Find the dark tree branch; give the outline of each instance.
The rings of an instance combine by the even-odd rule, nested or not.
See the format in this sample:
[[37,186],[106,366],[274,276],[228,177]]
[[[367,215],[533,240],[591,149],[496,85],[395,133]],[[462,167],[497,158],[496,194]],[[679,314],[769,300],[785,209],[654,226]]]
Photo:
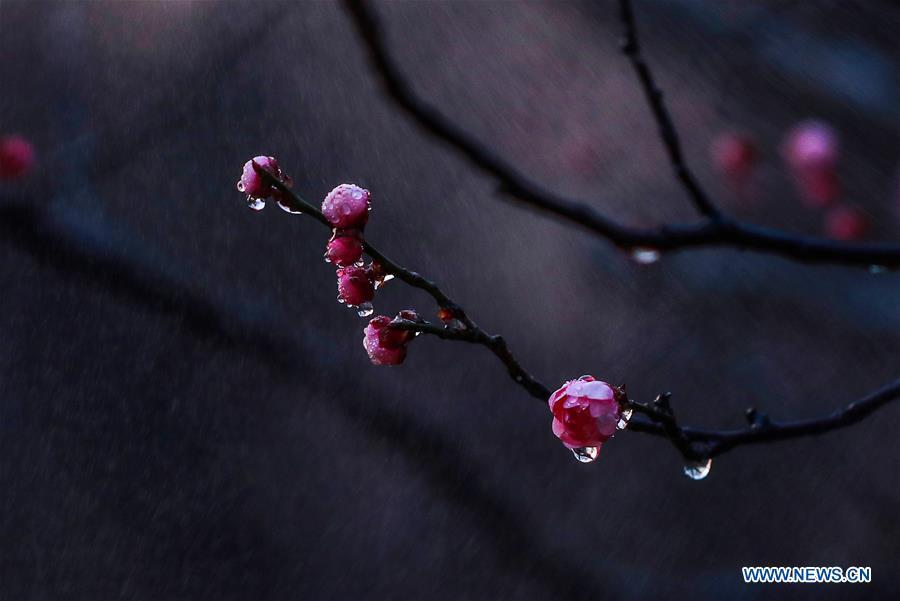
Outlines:
[[656,84],[651,72],[642,55],[631,3],[629,0],[620,0],[620,15],[625,31],[622,47],[623,51],[629,59],[640,81],[646,99],[658,124],[660,136],[667,151],[675,175],[685,188],[698,211],[711,219],[719,219],[721,215],[687,166],[683,154],[679,137],[663,100],[663,92]]
[[552,391],[544,384],[529,374],[521,365],[509,349],[502,336],[488,334],[480,329],[445,327],[426,322],[416,322],[400,320],[395,320],[393,326],[400,329],[430,334],[442,339],[461,341],[484,346],[490,350],[506,367],[511,378],[525,389],[534,397],[545,402],[549,399]]
[[900,267],[900,246],[891,244],[856,244],[798,235],[734,220],[717,210],[684,163],[679,140],[648,67],[641,57],[629,3],[623,2],[623,20],[626,26],[625,49],[636,68],[656,119],[676,175],[706,220],[698,224],[665,225],[655,228],[635,228],[610,220],[586,203],[566,198],[542,188],[416,94],[388,52],[380,22],[363,0],[344,0],[347,9],[390,98],[405,111],[426,131],[456,149],[475,167],[500,181],[500,190],[519,202],[587,229],[622,248],[650,247],[663,251],[709,247],[742,248],[808,263],[834,263],[861,266]]

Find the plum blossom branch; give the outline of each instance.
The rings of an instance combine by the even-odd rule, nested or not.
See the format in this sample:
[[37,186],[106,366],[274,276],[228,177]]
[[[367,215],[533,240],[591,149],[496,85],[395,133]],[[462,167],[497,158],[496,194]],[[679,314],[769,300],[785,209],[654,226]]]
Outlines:
[[[644,415],[647,419],[634,418],[628,422],[628,429],[666,438],[687,461],[700,462],[722,454],[739,446],[817,435],[852,425],[894,400],[900,399],[900,379],[840,409],[820,417],[803,420],[779,422],[773,421],[753,410],[748,411],[748,428],[735,430],[705,430],[680,425],[670,404],[670,393],[661,394],[650,404],[624,398],[622,408]],[[364,242],[365,250],[383,269],[409,285],[427,291],[441,308],[451,310],[459,325],[442,326],[419,319],[395,318],[389,325],[398,330],[428,334],[444,340],[451,340],[484,346],[502,362],[512,379],[542,403],[552,396],[550,388],[529,373],[512,353],[502,336],[489,334],[475,323],[460,306],[442,291],[437,284],[391,260],[369,242]],[[292,212],[305,213],[329,228],[333,225],[318,208],[303,199],[281,180],[253,161],[254,171],[270,186],[279,191],[279,202]]]
[[652,228],[636,228],[611,220],[586,203],[567,198],[545,189],[529,179],[515,167],[416,94],[389,53],[379,20],[364,0],[345,0],[345,5],[367,50],[369,58],[391,99],[406,112],[428,133],[453,147],[476,168],[492,176],[500,183],[499,190],[508,198],[586,229],[624,249],[647,247],[662,251],[716,247],[742,248],[807,263],[832,263],[868,267],[874,265],[891,268],[900,268],[900,246],[895,244],[857,243],[840,242],[790,233],[735,220],[717,209],[684,162],[678,135],[662,100],[662,95],[641,53],[630,2],[623,0],[620,7],[625,30],[624,49],[636,69],[656,119],[675,174],[687,191],[695,206],[705,219],[697,224],[667,224]]
[[[373,364],[401,364],[413,332],[484,346],[504,364],[513,380],[541,402],[548,401],[553,415],[553,431],[581,462],[595,460],[600,445],[622,427],[666,438],[688,462],[685,472],[696,479],[707,474],[711,458],[743,445],[818,435],[854,424],[900,396],[900,379],[832,413],[804,420],[776,422],[752,409],[747,411],[748,427],[736,430],[705,430],[680,425],[666,392],[648,404],[629,399],[625,390],[587,376],[569,381],[553,393],[518,362],[501,336],[488,334],[431,280],[392,261],[361,236],[368,212],[369,192],[354,185],[341,184],[327,196],[321,211],[295,194],[273,157],[258,157],[244,166],[264,182],[261,186],[249,179],[246,183],[273,192],[282,208],[294,213],[305,212],[334,231],[326,256],[338,265],[338,285],[342,300],[358,307],[372,298],[373,292],[365,277],[388,274],[429,293],[439,306],[443,326],[422,320],[413,310],[402,311],[392,320],[385,315],[372,318],[365,330],[365,345]],[[635,70],[656,121],[674,173],[703,219],[700,223],[640,229],[622,225],[604,217],[588,205],[547,192],[415,94],[386,51],[377,19],[360,0],[345,0],[391,97],[434,136],[451,144],[475,166],[499,179],[502,190],[513,198],[581,225],[625,248],[650,247],[660,251],[713,245],[749,248],[803,261],[892,266],[900,265],[900,247],[844,244],[794,235],[739,222],[723,214],[708,197],[685,162],[679,137],[651,72],[642,55],[630,1],[620,0],[620,14],[625,30],[623,49]],[[262,201],[251,192],[248,196],[252,208],[261,208]],[[374,260],[364,271],[360,258],[363,251]],[[635,411],[644,418],[630,419]],[[239,189],[246,190],[243,177]],[[372,313],[370,307],[359,315]]]

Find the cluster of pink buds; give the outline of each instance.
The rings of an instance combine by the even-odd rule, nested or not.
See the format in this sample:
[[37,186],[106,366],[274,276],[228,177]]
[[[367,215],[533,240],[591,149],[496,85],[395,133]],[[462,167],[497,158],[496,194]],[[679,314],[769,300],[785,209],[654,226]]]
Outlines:
[[239,191],[247,195],[248,206],[252,209],[258,211],[264,209],[266,199],[274,197],[281,208],[293,212],[287,204],[283,202],[280,191],[266,182],[258,170],[264,170],[289,188],[293,185],[292,179],[281,171],[276,158],[269,156],[258,156],[246,162],[243,168],[242,175],[236,186]]
[[552,430],[567,448],[571,449],[579,461],[588,462],[595,460],[598,456],[601,445],[614,435],[618,429],[625,429],[632,410],[626,407],[627,397],[624,390],[587,375],[576,380],[568,381],[549,397],[549,406],[553,415]]
[[10,135],[0,138],[0,179],[18,179],[27,175],[33,168],[35,161],[35,153],[32,144],[22,136],[14,135]]
[[363,259],[364,247],[363,232],[369,216],[371,196],[370,191],[353,184],[340,184],[327,194],[321,205],[322,214],[333,227],[333,235],[326,245],[325,260],[337,266],[338,301],[357,309],[360,316],[369,316],[373,311],[371,303],[376,289],[386,279],[379,264],[375,263],[365,266]]
[[[340,184],[325,197],[321,208],[323,216],[333,227],[333,234],[326,247],[325,260],[335,265],[337,281],[339,302],[356,308],[361,316],[371,315],[375,288],[391,277],[382,273],[380,266],[374,263],[366,267],[363,262],[364,245],[363,230],[367,222],[370,208],[370,192],[354,184]],[[292,213],[300,213],[300,208],[293,206],[290,198],[269,182],[263,172],[267,173],[287,187],[293,187],[292,179],[284,173],[274,157],[261,155],[254,158],[244,164],[241,177],[236,188],[247,195],[248,207],[257,211],[263,209],[268,198],[274,198],[281,208]]]
[[400,365],[406,357],[408,343],[418,334],[414,331],[401,329],[396,327],[397,322],[408,322],[417,323],[422,321],[416,312],[412,310],[404,310],[399,312],[393,320],[387,316],[381,315],[372,318],[364,331],[363,345],[372,363],[376,365]]
[[[781,155],[802,201],[807,207],[815,209],[827,209],[824,221],[824,232],[830,238],[847,241],[857,240],[865,236],[870,224],[866,214],[859,208],[840,203],[842,193],[838,169],[840,157],[840,147],[838,134],[831,126],[820,121],[809,120],[802,122],[791,128],[781,145]],[[738,195],[747,198],[749,180],[759,161],[759,153],[754,142],[745,135],[729,132],[715,138],[710,149],[712,163]]]
[[806,204],[813,208],[828,208],[824,223],[825,234],[834,239],[848,241],[857,240],[864,237],[869,227],[869,222],[864,212],[858,208],[838,203],[841,197],[841,188],[838,170],[840,148],[838,134],[828,125],[818,121],[807,121],[799,124],[790,131],[782,147],[782,153],[800,195]]

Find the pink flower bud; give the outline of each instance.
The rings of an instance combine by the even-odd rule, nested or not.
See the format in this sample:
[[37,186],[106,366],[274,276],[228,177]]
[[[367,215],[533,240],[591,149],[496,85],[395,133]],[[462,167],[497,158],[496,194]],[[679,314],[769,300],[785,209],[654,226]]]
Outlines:
[[823,169],[797,173],[794,177],[795,184],[805,204],[813,208],[823,208],[832,205],[840,198],[841,188],[839,179],[835,170],[829,169]]
[[35,154],[32,144],[23,137],[16,135],[11,135],[0,138],[0,179],[15,179],[23,177],[29,173],[33,167],[35,160]]
[[599,447],[615,433],[621,414],[620,397],[622,393],[605,382],[599,381],[590,376],[584,376],[576,380],[569,381],[551,395],[549,402],[550,409],[553,415],[552,430],[567,448]]
[[866,215],[858,208],[847,206],[839,206],[829,211],[826,217],[825,228],[828,237],[836,240],[849,241],[858,240],[865,236],[869,226],[869,221]]
[[711,157],[715,166],[725,178],[735,185],[742,186],[756,165],[758,154],[754,143],[748,138],[739,134],[731,133],[725,133],[716,138],[711,147]]
[[336,230],[327,245],[325,255],[326,261],[330,262],[339,267],[348,267],[358,262],[361,258],[363,254],[362,238],[359,230]]
[[404,310],[399,312],[396,318],[392,320],[386,316],[378,316],[372,319],[364,331],[364,346],[373,364],[378,365],[396,365],[402,363],[406,356],[407,344],[416,336],[414,332],[393,327],[391,324],[399,320],[415,322],[422,321],[414,310]]
[[797,125],[790,131],[782,149],[785,160],[793,169],[802,171],[835,168],[839,157],[839,145],[837,133],[827,124],[817,121],[807,121]]
[[284,181],[285,177],[280,168],[276,159],[268,156],[258,156],[245,163],[241,177],[237,184],[237,189],[242,192],[253,198],[262,199],[267,198],[278,192],[277,189],[270,186],[265,183],[261,175],[255,169],[253,163],[255,162],[258,166],[278,179]]
[[337,283],[340,302],[353,306],[358,306],[371,301],[374,297],[374,285],[367,272],[366,268],[357,266],[349,266],[337,270]]
[[[372,363],[376,365],[400,365],[406,357],[407,349],[405,342],[397,343],[397,339],[390,336],[391,332],[390,324],[392,319],[383,315],[372,318],[364,330],[364,337],[363,344]],[[393,330],[397,332],[407,333],[399,330]]]
[[334,227],[347,229],[351,228],[362,229],[368,220],[368,213],[370,205],[370,195],[369,191],[353,184],[341,184],[332,190],[324,199],[321,209],[325,217]]

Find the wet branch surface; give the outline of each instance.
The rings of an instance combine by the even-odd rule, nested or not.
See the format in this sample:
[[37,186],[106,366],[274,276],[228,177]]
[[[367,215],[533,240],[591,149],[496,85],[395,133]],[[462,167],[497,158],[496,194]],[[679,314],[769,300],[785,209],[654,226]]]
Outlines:
[[736,220],[722,213],[703,190],[683,159],[679,137],[663,101],[663,96],[642,56],[630,1],[620,0],[620,14],[624,29],[623,51],[634,66],[657,123],[675,175],[704,219],[698,223],[661,225],[653,228],[638,228],[619,223],[603,215],[587,203],[565,197],[544,189],[503,158],[417,95],[389,53],[380,22],[367,3],[361,0],[345,0],[345,5],[368,52],[370,61],[391,99],[428,133],[450,145],[467,159],[472,166],[496,179],[505,197],[539,211],[549,213],[576,226],[584,228],[626,250],[643,247],[666,251],[712,247],[726,247],[750,250],[807,263],[830,263],[860,266],[900,267],[900,244],[855,244],[799,235]]

